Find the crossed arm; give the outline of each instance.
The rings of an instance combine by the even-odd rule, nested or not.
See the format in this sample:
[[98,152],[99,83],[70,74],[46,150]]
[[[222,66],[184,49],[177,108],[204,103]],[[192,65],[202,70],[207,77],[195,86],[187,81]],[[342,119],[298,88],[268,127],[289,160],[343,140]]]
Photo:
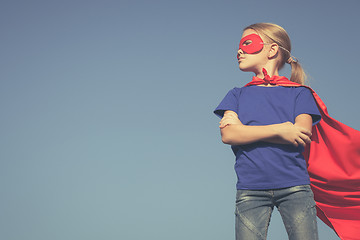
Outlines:
[[294,124],[290,122],[260,126],[251,126],[243,125],[235,112],[229,110],[225,112],[223,117],[220,122],[220,125],[222,140],[225,144],[236,145],[241,145],[261,141],[284,144],[291,144],[297,147],[300,145],[304,146],[311,142],[312,118],[309,114],[301,114],[296,117]]

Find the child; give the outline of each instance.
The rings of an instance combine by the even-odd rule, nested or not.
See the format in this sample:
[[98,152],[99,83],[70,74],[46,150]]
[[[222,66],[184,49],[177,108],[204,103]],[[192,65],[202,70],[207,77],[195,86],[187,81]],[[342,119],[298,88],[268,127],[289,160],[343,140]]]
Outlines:
[[[266,239],[271,214],[275,205],[278,209],[283,220],[289,239],[314,240],[318,239],[315,203],[313,193],[310,187],[310,180],[307,170],[307,165],[303,155],[304,147],[311,143],[312,127],[320,121],[321,116],[311,91],[307,88],[299,85],[304,83],[305,74],[296,59],[290,55],[291,47],[290,40],[285,30],[278,25],[267,23],[258,23],[245,28],[239,47],[237,56],[240,70],[247,72],[253,72],[255,76],[252,81],[244,87],[231,89],[213,113],[221,117],[220,126],[222,141],[226,144],[230,144],[236,157],[235,170],[237,175],[236,216],[236,240]],[[284,77],[279,76],[279,71],[286,63],[290,64],[292,69],[291,80],[294,84]]]

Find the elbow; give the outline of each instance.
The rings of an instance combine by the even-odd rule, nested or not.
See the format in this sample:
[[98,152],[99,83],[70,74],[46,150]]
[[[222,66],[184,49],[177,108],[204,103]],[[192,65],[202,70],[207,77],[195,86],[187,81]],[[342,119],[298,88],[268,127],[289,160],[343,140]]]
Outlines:
[[222,141],[224,144],[233,145],[243,145],[244,143],[238,139],[230,138],[232,137],[222,137]]
[[223,143],[226,144],[231,144],[231,140],[223,135],[222,134],[222,138],[221,138]]
[[245,141],[244,141],[243,137],[241,137],[240,133],[235,131],[230,127],[232,126],[228,126],[222,129],[221,130],[221,137],[222,141],[224,144],[233,145],[241,145],[249,143]]
[[231,145],[233,144],[233,140],[231,136],[231,133],[228,131],[221,131],[221,139],[224,144],[228,144]]

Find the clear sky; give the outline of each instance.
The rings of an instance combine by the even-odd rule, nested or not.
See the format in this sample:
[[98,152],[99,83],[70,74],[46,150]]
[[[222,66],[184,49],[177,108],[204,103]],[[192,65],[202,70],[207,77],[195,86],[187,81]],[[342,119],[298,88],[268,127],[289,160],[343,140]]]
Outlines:
[[[7,240],[109,240],[172,239],[209,240],[234,239],[234,209],[236,176],[233,169],[234,157],[229,146],[221,143],[218,126],[219,120],[212,112],[230,88],[243,86],[253,75],[237,70],[236,53],[243,27],[256,22],[273,22],[284,27],[292,38],[293,55],[298,58],[310,76],[310,83],[327,105],[330,115],[356,129],[360,129],[359,94],[360,14],[360,0],[336,1],[332,0],[274,1],[262,0],[244,1],[184,0],[180,1],[92,0],[85,1],[77,0],[48,1],[2,0],[0,4],[0,113],[0,239]],[[269,240],[287,239],[279,214],[275,209],[269,231]],[[319,222],[320,240],[338,239],[331,229]],[[288,74],[289,68],[282,73]]]

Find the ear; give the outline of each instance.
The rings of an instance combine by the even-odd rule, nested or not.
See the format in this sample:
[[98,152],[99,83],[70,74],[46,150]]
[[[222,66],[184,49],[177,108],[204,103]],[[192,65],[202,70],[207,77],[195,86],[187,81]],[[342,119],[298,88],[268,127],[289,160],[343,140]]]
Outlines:
[[275,43],[274,43],[270,45],[270,48],[268,53],[268,57],[269,59],[276,58],[278,54],[279,48],[279,46]]

